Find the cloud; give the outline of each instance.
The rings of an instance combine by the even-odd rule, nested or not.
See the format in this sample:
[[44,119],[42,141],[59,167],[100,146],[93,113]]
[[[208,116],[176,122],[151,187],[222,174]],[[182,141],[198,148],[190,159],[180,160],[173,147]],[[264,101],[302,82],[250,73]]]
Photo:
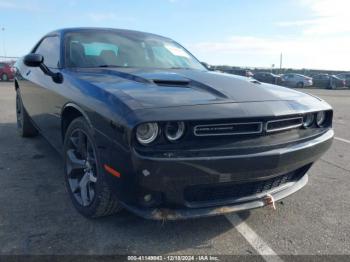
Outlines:
[[[195,43],[188,46],[196,53],[200,59],[213,64],[226,64],[230,65],[268,67],[272,64],[279,64],[279,58],[281,51],[283,54],[283,67],[304,68],[329,69],[350,70],[350,55],[348,50],[350,45],[350,30],[348,14],[348,10],[350,10],[350,0],[299,0],[299,6],[308,12],[308,18],[300,20],[288,21],[281,21],[276,24],[280,27],[286,27],[285,32],[282,36],[270,36],[258,37],[250,34],[234,36],[224,39],[216,41],[210,41]],[[293,33],[289,34],[288,28],[294,28]]]
[[222,41],[212,41],[190,44],[189,48],[195,52],[200,58],[214,64],[223,64],[247,66],[262,66],[267,67],[273,64],[279,64],[279,56],[282,51],[283,54],[285,67],[302,68],[334,69],[349,70],[350,66],[350,61],[348,53],[348,48],[350,45],[350,36],[328,37],[303,37],[299,38],[289,37],[266,37],[244,36],[234,36]]
[[350,33],[349,18],[350,0],[300,0],[299,2],[301,6],[309,11],[309,16],[312,18],[307,20],[288,21],[284,21],[277,23],[279,26],[300,27],[302,28],[302,33],[305,35],[329,35]]

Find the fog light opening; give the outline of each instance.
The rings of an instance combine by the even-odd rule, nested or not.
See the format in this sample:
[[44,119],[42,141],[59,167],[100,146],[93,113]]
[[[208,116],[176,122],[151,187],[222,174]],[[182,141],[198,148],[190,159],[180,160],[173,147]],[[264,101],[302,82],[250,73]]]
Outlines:
[[151,207],[153,208],[158,206],[162,203],[163,199],[162,193],[158,192],[144,192],[144,193],[140,195],[139,202],[142,206],[150,208]]
[[145,203],[147,203],[151,202],[153,198],[151,194],[146,194],[143,199],[144,199]]

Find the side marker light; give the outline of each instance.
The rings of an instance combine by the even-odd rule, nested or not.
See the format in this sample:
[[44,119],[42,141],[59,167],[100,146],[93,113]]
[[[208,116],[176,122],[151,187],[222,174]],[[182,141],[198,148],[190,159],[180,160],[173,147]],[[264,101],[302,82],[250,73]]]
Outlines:
[[120,178],[121,176],[121,174],[117,171],[111,167],[106,164],[104,164],[104,168],[107,172],[116,177]]

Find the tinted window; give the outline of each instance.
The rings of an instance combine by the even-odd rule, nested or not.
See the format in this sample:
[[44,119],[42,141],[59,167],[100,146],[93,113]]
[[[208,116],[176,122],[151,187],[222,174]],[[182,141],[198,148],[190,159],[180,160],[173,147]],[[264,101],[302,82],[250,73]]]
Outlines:
[[87,56],[100,56],[103,51],[112,51],[116,56],[118,53],[118,46],[111,44],[104,43],[98,42],[94,42],[92,43],[85,43],[83,44],[84,50],[84,54]]
[[48,67],[53,68],[57,68],[59,67],[60,47],[59,41],[59,37],[55,36],[51,37],[46,37],[35,50],[35,53],[40,54],[44,57],[44,64]]
[[4,68],[5,66],[5,64],[1,63],[0,64],[0,68]]
[[66,35],[66,55],[68,67],[125,67],[148,68],[187,68],[204,70],[205,68],[189,53],[183,48],[175,42],[169,39],[153,35],[124,32],[102,31],[90,31],[82,32],[70,33]]

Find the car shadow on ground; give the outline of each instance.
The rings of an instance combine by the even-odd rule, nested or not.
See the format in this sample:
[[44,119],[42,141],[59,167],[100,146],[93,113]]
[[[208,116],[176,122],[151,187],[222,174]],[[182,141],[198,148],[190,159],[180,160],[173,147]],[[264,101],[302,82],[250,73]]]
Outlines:
[[[112,216],[96,219],[87,219],[80,215],[73,207],[65,188],[61,156],[57,153],[43,137],[39,136],[32,138],[22,138],[17,135],[15,123],[0,123],[0,143],[1,147],[0,164],[0,201],[2,205],[0,215],[0,243],[4,243],[0,249],[0,253],[8,254],[164,254],[189,250],[193,254],[212,247],[215,238],[225,233],[233,228],[232,224],[223,216],[179,221],[153,221],[140,218],[124,210],[120,213]],[[242,215],[243,219],[249,217],[249,211]]]

